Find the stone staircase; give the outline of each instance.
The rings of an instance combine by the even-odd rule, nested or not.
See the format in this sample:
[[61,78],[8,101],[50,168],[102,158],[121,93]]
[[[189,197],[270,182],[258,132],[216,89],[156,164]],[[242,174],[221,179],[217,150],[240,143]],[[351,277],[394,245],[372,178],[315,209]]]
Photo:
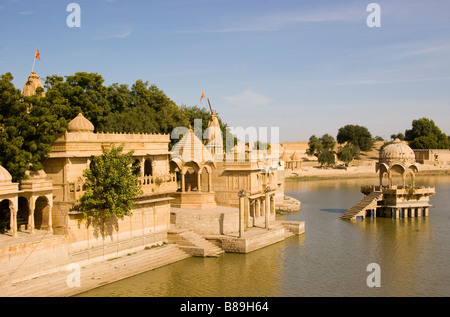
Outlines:
[[[72,296],[90,289],[97,287],[147,271],[154,269],[191,257],[192,256],[183,251],[176,244],[167,244],[165,245],[147,248],[132,254],[123,256],[105,261],[101,261],[84,265],[80,263],[80,287],[68,287],[67,280],[73,270],[66,270],[66,267],[61,268],[58,272],[51,273],[30,281],[25,281],[8,285],[0,285],[0,292],[2,296],[19,297],[37,297],[42,296],[51,297]],[[39,293],[39,289],[45,289],[45,292]]]
[[198,234],[191,230],[187,229],[178,228],[176,229],[171,229],[168,233],[168,239],[169,243],[175,243],[179,245],[180,249],[189,254],[193,256],[208,257],[216,257],[223,253],[224,253],[223,249],[210,242]]
[[349,220],[354,220],[359,216],[365,217],[366,215],[366,211],[372,209],[376,209],[378,200],[380,200],[382,196],[382,192],[381,192],[376,191],[371,193],[366,196],[360,201],[348,210],[347,212],[340,216],[340,219]]

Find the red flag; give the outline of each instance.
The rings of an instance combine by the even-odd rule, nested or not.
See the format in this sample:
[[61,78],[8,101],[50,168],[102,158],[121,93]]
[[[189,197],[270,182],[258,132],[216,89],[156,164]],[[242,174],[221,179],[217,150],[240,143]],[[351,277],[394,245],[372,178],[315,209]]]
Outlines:
[[39,59],[40,61],[40,57],[38,49],[36,49],[35,58]]
[[205,95],[203,91],[202,92],[202,96],[201,94],[200,102],[202,102],[202,99],[205,98]]

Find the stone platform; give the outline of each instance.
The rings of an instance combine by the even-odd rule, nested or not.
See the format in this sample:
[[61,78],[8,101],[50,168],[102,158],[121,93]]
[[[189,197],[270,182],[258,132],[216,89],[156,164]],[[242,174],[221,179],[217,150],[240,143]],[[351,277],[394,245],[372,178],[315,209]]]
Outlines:
[[247,228],[241,237],[239,237],[239,233],[235,233],[226,235],[212,235],[204,236],[205,239],[210,241],[220,247],[226,252],[235,253],[248,253],[282,241],[291,236],[300,234],[304,234],[305,230],[304,221],[276,221],[267,229],[257,227]]
[[190,229],[222,249],[226,252],[237,253],[247,253],[281,241],[295,234],[302,234],[306,231],[304,222],[298,221],[280,221],[271,219],[269,223],[269,228],[265,229],[264,223],[257,225],[259,226],[245,228],[242,237],[239,237],[239,209],[234,207],[218,206],[218,207],[206,210],[201,210],[177,208],[171,208],[171,226],[175,228]]

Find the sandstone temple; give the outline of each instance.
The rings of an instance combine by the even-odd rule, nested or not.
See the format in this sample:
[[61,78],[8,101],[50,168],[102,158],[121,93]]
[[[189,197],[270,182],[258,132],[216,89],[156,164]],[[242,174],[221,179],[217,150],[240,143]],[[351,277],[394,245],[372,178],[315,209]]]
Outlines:
[[[14,273],[14,279],[25,278],[75,262],[83,262],[111,258],[153,245],[164,243],[174,243],[186,254],[201,256],[217,256],[224,252],[235,252],[246,253],[282,240],[291,235],[304,233],[303,222],[281,222],[276,220],[276,207],[284,202],[283,168],[276,151],[265,153],[253,149],[247,145],[243,154],[244,160],[235,159],[243,153],[224,153],[221,131],[216,113],[212,111],[204,142],[198,138],[191,127],[186,127],[182,138],[169,150],[170,134],[96,133],[93,124],[80,113],[68,125],[67,131],[58,136],[51,146],[50,154],[43,163],[44,169],[38,172],[30,172],[28,179],[14,184],[11,175],[0,165],[0,219],[4,225],[0,239],[0,243],[8,246],[0,250],[0,278]],[[110,217],[102,227],[93,219],[84,219],[83,214],[77,210],[77,201],[84,193],[83,171],[89,168],[93,157],[102,154],[102,150],[113,146],[123,146],[124,153],[133,150],[133,161],[140,166],[139,182],[143,194],[136,199],[131,215],[121,219]],[[32,72],[24,87],[24,94],[33,94],[37,87],[43,87],[36,74]]]

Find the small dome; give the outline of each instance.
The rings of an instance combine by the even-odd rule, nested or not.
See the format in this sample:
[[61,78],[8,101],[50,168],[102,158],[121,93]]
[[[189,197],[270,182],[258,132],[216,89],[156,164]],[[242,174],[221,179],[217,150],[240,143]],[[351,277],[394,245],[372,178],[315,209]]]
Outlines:
[[2,166],[0,164],[0,184],[8,184],[12,182],[12,177],[10,173]]
[[76,117],[71,121],[69,122],[68,127],[68,132],[93,132],[94,130],[94,125],[80,113],[79,113],[77,117]]
[[408,162],[415,161],[415,154],[413,150],[407,145],[403,143],[397,138],[393,143],[386,146],[381,150],[379,158],[380,158],[380,161],[397,161]]
[[26,171],[25,173],[29,178],[30,179],[45,179],[46,177],[46,173],[42,170],[38,170],[40,171]]

